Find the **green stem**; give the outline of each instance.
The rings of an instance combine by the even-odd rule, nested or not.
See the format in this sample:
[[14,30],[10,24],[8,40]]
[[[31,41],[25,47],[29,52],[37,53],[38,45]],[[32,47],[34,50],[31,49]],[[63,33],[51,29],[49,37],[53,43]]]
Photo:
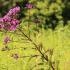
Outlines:
[[[49,60],[47,54],[45,58],[45,56],[38,47],[41,47],[38,45],[34,42],[32,42],[34,41],[30,38],[19,28],[19,31],[31,42],[39,52],[46,61],[49,62]],[[55,70],[53,66],[51,61],[50,60],[50,65],[52,69],[53,70]]]

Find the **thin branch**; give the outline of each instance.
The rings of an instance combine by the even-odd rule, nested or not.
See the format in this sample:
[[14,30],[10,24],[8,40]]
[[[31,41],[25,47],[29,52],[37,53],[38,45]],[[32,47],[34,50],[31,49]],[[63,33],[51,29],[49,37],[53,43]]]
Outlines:
[[[31,42],[39,52],[46,61],[49,61],[47,54],[45,58],[45,56],[38,47],[41,47],[35,43],[36,42],[32,42],[34,41],[30,38],[19,28],[19,31]],[[50,67],[51,65],[52,70],[55,70],[52,64],[52,62],[50,62]]]

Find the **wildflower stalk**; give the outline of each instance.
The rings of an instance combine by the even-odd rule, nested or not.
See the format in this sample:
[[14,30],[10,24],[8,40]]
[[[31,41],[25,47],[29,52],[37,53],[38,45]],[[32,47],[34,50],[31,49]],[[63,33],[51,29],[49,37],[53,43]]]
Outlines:
[[[28,21],[28,28],[29,38],[30,36],[30,23]],[[30,9],[28,10],[29,12],[29,21],[30,19]]]
[[48,58],[48,56],[43,53],[42,52],[38,47],[41,47],[34,42],[33,41],[30,37],[28,37],[19,27],[19,30],[22,34],[24,36],[32,43],[42,56],[47,62],[51,62],[49,64],[52,69],[52,70],[56,70],[55,69],[52,63]]
[[[34,8],[33,7],[33,5],[29,3],[25,5],[27,6],[26,7],[28,10],[29,15],[28,18],[30,21],[30,9]],[[30,38],[30,28],[29,30],[30,26],[29,21],[28,24],[28,33]]]

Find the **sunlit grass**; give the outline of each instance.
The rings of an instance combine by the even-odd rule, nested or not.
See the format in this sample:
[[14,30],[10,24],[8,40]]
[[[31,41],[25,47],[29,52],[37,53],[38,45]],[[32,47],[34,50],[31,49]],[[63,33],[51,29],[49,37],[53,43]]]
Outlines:
[[[3,46],[4,47],[3,43],[3,39],[5,35],[0,34],[0,70],[8,70],[6,69],[11,70],[30,70],[35,64],[43,62],[42,61],[42,59],[41,61],[40,56],[36,58],[37,57],[32,58],[28,57],[23,58],[23,56],[27,56],[36,55],[34,54],[40,55],[40,53],[36,50],[31,48],[35,47],[34,46],[33,44],[26,40],[22,41],[23,42],[19,41],[21,40],[20,38],[21,37],[19,37],[14,34],[11,35],[10,33],[7,34],[12,36],[10,37],[12,38],[13,36],[13,39],[18,41],[19,42],[10,42],[8,45],[8,47],[12,50],[8,51],[9,50],[5,51],[2,51]],[[70,54],[69,56],[70,52],[70,35],[69,26],[65,26],[65,27],[59,25],[56,29],[57,30],[52,31],[51,29],[45,30],[43,28],[42,32],[40,29],[41,32],[37,33],[36,37],[33,36],[33,34],[31,34],[31,38],[34,39],[32,40],[38,44],[42,43],[45,50],[46,52],[48,49],[52,49],[54,50],[53,55],[52,61],[53,59],[53,61],[58,60],[59,60],[59,69],[62,70],[70,70],[69,63],[70,65]],[[44,65],[36,65],[36,67],[31,70],[41,70],[41,68],[44,68],[44,70],[47,70],[47,64],[44,63]],[[21,57],[17,59],[17,60],[10,56],[15,53],[16,53]],[[19,40],[18,39],[20,39],[20,40]],[[15,48],[17,49],[14,49]]]

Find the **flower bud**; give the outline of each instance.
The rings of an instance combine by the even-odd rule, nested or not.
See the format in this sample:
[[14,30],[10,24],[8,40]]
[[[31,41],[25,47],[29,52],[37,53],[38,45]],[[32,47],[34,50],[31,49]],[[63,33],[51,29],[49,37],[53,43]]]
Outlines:
[[32,4],[26,4],[26,8],[30,9],[34,6]]

